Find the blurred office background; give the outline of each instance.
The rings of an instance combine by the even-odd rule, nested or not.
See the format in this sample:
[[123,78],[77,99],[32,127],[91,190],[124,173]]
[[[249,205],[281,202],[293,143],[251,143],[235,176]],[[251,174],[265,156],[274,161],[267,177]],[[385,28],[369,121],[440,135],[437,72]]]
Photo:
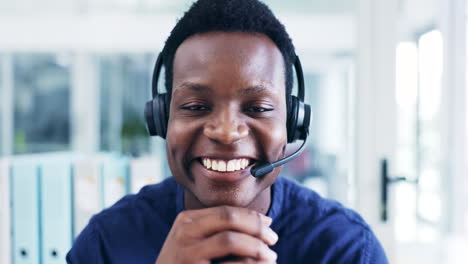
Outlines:
[[[357,210],[372,226],[383,244],[392,263],[402,264],[425,263],[468,263],[468,200],[466,85],[466,0],[299,0],[293,1],[265,0],[286,26],[292,37],[304,68],[306,83],[306,101],[313,107],[314,115],[308,148],[301,156],[285,167],[283,176],[293,178],[322,194]],[[125,194],[137,192],[140,187],[171,176],[165,162],[164,141],[148,137],[143,118],[144,103],[150,99],[150,81],[155,59],[176,20],[191,4],[191,0],[18,0],[12,1],[0,0],[0,263],[62,263],[64,254],[91,215],[110,205]],[[48,201],[71,201],[52,205]]]

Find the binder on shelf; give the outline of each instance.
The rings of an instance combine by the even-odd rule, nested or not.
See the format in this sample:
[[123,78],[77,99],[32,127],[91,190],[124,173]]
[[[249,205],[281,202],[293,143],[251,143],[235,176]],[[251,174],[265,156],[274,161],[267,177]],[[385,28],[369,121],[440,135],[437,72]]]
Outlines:
[[13,160],[10,177],[12,206],[11,210],[12,218],[12,255],[13,263],[18,264],[23,264],[38,263],[40,260],[40,229],[39,224],[40,220],[39,213],[40,204],[39,183],[39,178],[37,162],[31,157],[27,157]]
[[72,217],[73,213],[72,208],[72,164],[70,159],[63,159],[52,158],[40,163],[40,184],[41,188],[40,192],[41,202],[41,232],[42,236],[41,251],[42,264],[48,264],[63,263],[66,255],[72,245],[73,238]]
[[106,208],[111,206],[120,199],[124,196],[129,193],[129,161],[126,157],[112,156],[108,158],[103,160],[102,167],[102,192],[101,190],[102,195],[103,207]]
[[90,158],[86,159],[79,159],[74,162],[73,167],[73,202],[74,214],[73,237],[79,236],[78,235],[88,223],[92,216],[102,210],[103,203],[101,193],[101,162],[99,158]]
[[131,187],[130,189],[131,193],[138,193],[141,188],[147,185],[154,184],[159,182],[163,180],[163,173],[161,167],[161,163],[160,158],[149,156],[132,160],[130,164],[130,179]]
[[10,159],[4,158],[0,160],[0,263],[12,263],[11,256],[11,227],[10,202],[10,177],[9,173],[10,167]]

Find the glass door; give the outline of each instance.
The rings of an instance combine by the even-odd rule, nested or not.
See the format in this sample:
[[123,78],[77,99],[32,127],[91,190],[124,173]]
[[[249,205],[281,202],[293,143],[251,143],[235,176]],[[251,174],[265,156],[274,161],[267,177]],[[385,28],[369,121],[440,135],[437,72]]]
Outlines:
[[[464,94],[464,83],[457,83],[457,77],[452,71],[451,62],[458,59],[450,46],[450,34],[444,34],[438,29],[430,29],[417,36],[414,42],[403,42],[398,44],[396,52],[397,126],[397,155],[395,171],[397,175],[405,176],[406,180],[395,185],[393,190],[395,219],[394,225],[395,255],[396,263],[467,263],[468,259],[466,248],[468,241],[466,235],[466,226],[457,226],[457,222],[466,222],[466,207],[459,206],[464,197],[465,187],[457,186],[460,177],[466,177],[466,171],[459,173],[454,159],[466,150],[462,139],[458,147],[459,133],[454,128],[465,113],[457,111],[459,103],[465,104],[465,98],[457,98],[457,94]],[[466,166],[466,161],[462,161],[462,166]]]
[[391,263],[403,264],[422,263],[468,263],[467,250],[468,246],[466,194],[468,189],[466,175],[466,131],[465,38],[466,8],[465,0],[429,1],[431,2],[378,0],[372,1],[360,0],[359,45],[357,99],[357,190],[358,210],[366,217],[383,244]]
[[443,152],[441,144],[441,111],[443,60],[444,50],[442,33],[438,30],[430,30],[419,36],[415,42],[403,42],[398,44],[396,52],[397,125],[398,129],[397,138],[396,173],[407,179],[394,186],[395,216],[395,238],[397,246],[396,251],[398,262],[403,263],[444,263],[442,248],[438,246],[442,235],[443,217],[443,187],[444,180],[443,175],[444,162],[441,156]]

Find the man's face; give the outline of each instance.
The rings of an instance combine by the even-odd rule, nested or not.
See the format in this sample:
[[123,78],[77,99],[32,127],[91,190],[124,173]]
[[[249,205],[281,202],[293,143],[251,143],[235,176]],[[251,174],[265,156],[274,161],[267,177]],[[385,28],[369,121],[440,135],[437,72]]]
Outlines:
[[196,204],[201,207],[210,207],[220,205],[228,205],[246,207],[269,195],[269,188],[279,174],[280,168],[258,179],[250,175],[250,168],[260,161],[275,161],[283,156],[287,142],[285,86],[283,57],[276,45],[266,35],[243,33],[210,32],[192,36],[183,42],[178,49],[174,58],[173,85],[167,136],[167,154],[170,168],[176,181],[186,189],[186,204]]

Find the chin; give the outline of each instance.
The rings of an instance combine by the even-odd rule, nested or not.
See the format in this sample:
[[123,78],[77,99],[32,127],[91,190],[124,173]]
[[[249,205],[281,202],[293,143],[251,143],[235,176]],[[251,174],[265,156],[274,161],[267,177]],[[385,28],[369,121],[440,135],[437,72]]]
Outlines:
[[223,187],[217,186],[210,186],[212,187],[197,194],[198,200],[206,207],[213,207],[225,205],[239,207],[246,207],[255,199],[255,195],[251,195],[250,191],[243,189],[224,186]]
[[205,202],[203,202],[204,207],[207,208],[222,206],[227,206],[238,207],[247,208],[248,203],[238,202],[240,201],[226,200],[209,200]]

